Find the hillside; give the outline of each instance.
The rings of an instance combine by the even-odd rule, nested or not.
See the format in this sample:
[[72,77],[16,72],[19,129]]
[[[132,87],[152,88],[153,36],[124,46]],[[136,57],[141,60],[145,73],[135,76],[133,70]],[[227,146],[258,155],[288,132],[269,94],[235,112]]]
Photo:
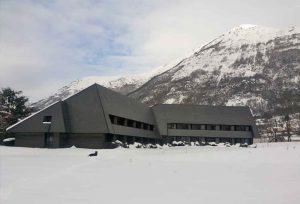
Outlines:
[[98,83],[136,99],[149,105],[153,105],[159,103],[175,103],[221,105],[248,105],[255,115],[261,116],[268,114],[284,114],[287,110],[291,112],[299,112],[300,100],[300,29],[295,27],[283,30],[273,28],[251,25],[242,25],[234,28],[205,45],[197,49],[191,55],[155,69],[148,73],[129,76],[108,78],[99,76],[94,76],[75,81],[59,90],[56,94],[33,104],[38,110],[54,102],[67,97],[94,83]]
[[275,112],[292,102],[294,106],[300,105],[300,34],[299,29],[293,28],[286,30],[280,30],[258,26],[246,25],[242,25],[231,30],[201,48],[190,56],[184,59],[171,69],[151,79],[141,87],[128,95],[150,105],[158,103],[174,103],[197,104],[222,105],[246,105],[250,106],[254,114],[258,115],[268,112]]

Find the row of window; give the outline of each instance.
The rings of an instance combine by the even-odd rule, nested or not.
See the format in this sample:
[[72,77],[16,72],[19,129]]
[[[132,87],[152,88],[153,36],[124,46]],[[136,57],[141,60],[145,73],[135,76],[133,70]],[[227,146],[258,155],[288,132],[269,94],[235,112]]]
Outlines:
[[154,126],[150,124],[145,123],[138,121],[125,118],[113,115],[109,115],[111,123],[117,125],[130,127],[140,129],[148,130],[152,131],[154,130]]
[[105,137],[105,142],[113,142],[117,140],[122,141],[120,142],[125,142],[129,144],[133,144],[134,142],[143,143],[153,143],[153,144],[158,142],[157,139],[149,138],[138,137],[130,136],[116,135],[106,134]]
[[168,129],[178,129],[197,130],[212,130],[231,131],[251,131],[251,126],[243,125],[223,125],[205,124],[194,124],[176,123],[168,123]]
[[178,136],[174,136],[176,137],[170,137],[168,138],[169,142],[176,141],[196,142],[202,142],[207,143],[211,142],[222,143],[227,143],[225,142],[232,143],[252,143],[252,139],[248,138],[225,138],[219,137],[221,138],[211,137],[189,137],[183,136],[185,137]]

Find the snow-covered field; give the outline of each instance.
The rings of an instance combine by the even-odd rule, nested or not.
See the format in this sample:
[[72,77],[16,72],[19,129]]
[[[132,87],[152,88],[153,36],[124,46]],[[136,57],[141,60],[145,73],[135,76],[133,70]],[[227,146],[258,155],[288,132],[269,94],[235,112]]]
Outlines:
[[53,204],[102,203],[106,204],[113,203],[181,203],[220,203],[241,204],[245,203],[286,204],[300,203],[300,142],[287,143],[259,144],[257,148],[222,147],[175,147],[160,149],[128,149],[98,150],[98,157],[87,157],[94,150],[72,148],[66,149],[49,149],[6,147],[0,146],[0,204],[16,203],[44,204],[49,203]]

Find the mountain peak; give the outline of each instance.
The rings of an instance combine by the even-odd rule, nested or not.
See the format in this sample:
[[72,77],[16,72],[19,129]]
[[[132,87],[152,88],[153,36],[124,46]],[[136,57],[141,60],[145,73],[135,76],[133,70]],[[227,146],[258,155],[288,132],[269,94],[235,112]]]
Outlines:
[[248,29],[253,28],[258,26],[259,25],[249,24],[242,24],[238,26],[237,27],[237,28]]

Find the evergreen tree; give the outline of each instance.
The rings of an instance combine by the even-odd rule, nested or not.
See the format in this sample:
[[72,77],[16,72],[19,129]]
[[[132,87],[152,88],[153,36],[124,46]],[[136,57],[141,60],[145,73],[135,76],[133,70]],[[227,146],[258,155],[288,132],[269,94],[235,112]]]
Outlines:
[[17,91],[13,90],[10,88],[3,88],[0,92],[0,132],[5,132],[5,129],[19,120],[26,117],[27,116],[31,113],[31,108],[27,107],[26,104],[28,102],[28,98],[24,96],[21,95],[23,91]]

